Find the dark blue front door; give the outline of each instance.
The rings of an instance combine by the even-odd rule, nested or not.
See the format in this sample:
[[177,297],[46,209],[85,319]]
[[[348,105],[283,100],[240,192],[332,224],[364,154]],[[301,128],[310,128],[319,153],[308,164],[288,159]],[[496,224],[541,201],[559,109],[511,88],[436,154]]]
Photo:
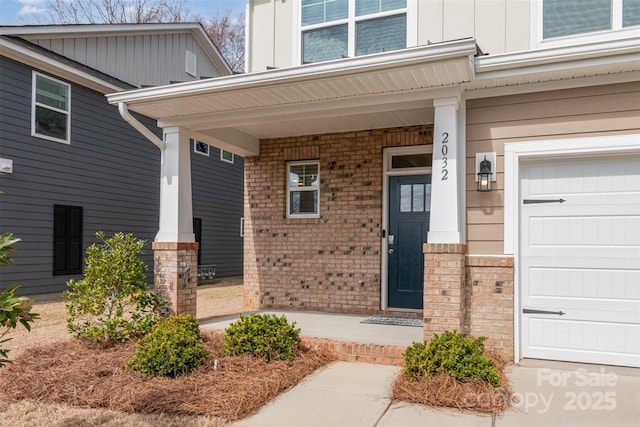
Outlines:
[[389,223],[387,240],[388,246],[388,300],[391,308],[423,309],[423,286],[424,276],[423,269],[424,263],[423,248],[429,227],[431,183],[431,175],[416,175],[414,176],[395,176],[389,177]]

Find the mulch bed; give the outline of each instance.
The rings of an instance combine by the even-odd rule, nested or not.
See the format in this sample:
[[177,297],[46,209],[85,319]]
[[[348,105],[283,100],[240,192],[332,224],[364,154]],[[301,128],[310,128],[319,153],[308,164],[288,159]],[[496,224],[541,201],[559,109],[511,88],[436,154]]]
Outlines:
[[[223,343],[222,338],[204,333],[204,343],[212,356],[192,373],[175,378],[163,377],[148,377],[138,373],[123,371],[121,366],[133,356],[136,347],[133,342],[98,348],[76,340],[68,342],[31,348],[0,372],[0,388],[3,392],[5,400],[14,401],[32,399],[50,403],[64,403],[80,407],[99,407],[126,412],[186,415],[209,415],[229,420],[235,420],[249,416],[274,397],[296,384],[308,374],[335,359],[328,352],[299,350],[299,357],[292,361],[273,361],[266,363],[262,359],[250,357],[226,357],[222,351]],[[214,365],[217,358],[218,370]]]
[[398,376],[393,385],[392,396],[394,400],[416,403],[434,407],[453,408],[476,413],[489,414],[501,414],[509,408],[511,403],[511,390],[505,372],[506,362],[496,354],[486,354],[494,360],[501,379],[502,388],[495,388],[487,382],[478,380],[468,381],[460,381],[447,374],[434,375],[430,378],[423,377],[413,384],[404,373]]

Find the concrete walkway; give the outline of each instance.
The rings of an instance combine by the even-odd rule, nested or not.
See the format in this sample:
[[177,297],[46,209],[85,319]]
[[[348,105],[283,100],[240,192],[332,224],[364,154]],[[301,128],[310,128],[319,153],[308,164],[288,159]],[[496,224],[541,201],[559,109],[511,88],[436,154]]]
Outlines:
[[512,367],[509,374],[516,401],[513,408],[494,422],[490,416],[481,416],[453,410],[434,409],[419,405],[390,401],[390,389],[396,375],[401,371],[400,367],[348,362],[336,362],[314,373],[293,388],[265,406],[256,414],[234,424],[243,427],[291,426],[328,427],[469,426],[474,427],[509,426],[562,427],[637,426],[640,419],[640,371],[632,369],[546,362],[536,362],[526,366]]
[[[255,415],[240,421],[235,425],[247,427],[261,426],[358,427],[460,426],[483,427],[499,426],[546,427],[623,427],[640,425],[640,369],[527,360],[519,365],[507,368],[514,396],[513,408],[494,421],[491,416],[482,416],[453,410],[435,409],[419,405],[390,401],[391,385],[402,369],[397,366],[347,362],[335,362],[309,376],[299,384],[266,405]],[[295,321],[303,336],[386,345],[406,346],[423,339],[422,327],[373,325],[360,323],[368,316],[361,316],[306,312],[266,311],[273,314],[286,315],[288,320]],[[202,327],[221,330],[237,319],[238,314],[201,321]]]

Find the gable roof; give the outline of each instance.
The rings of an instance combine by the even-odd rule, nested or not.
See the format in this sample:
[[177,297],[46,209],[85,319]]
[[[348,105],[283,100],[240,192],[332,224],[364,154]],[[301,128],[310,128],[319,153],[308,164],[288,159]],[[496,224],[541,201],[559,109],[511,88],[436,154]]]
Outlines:
[[109,75],[34,44],[18,37],[8,36],[0,36],[0,55],[7,57],[67,80],[106,94],[111,92],[135,89],[132,85]]
[[0,26],[0,35],[10,35],[19,37],[29,41],[45,39],[73,39],[83,37],[96,37],[117,35],[122,37],[135,35],[189,33],[194,37],[223,74],[232,74],[231,68],[200,23],[194,22],[187,22],[183,23],[160,23],[138,24],[84,24],[50,25]]

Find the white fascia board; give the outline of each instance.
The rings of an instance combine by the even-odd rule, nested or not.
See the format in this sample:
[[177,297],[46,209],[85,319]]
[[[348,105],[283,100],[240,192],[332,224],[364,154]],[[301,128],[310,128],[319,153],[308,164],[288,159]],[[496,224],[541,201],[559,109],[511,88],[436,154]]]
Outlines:
[[203,28],[201,24],[197,23],[191,30],[192,34],[208,54],[212,61],[216,64],[223,75],[232,75],[233,71],[230,67],[228,63],[219,50],[215,45],[210,37]]
[[191,22],[189,23],[142,24],[87,24],[65,25],[18,26],[8,26],[0,27],[0,35],[12,35],[21,37],[27,39],[31,36],[36,36],[39,38],[63,38],[114,34],[121,35],[128,35],[148,33],[160,33],[183,32],[190,31],[196,28],[201,27],[199,23]]
[[475,68],[477,79],[503,77],[509,74],[496,72],[510,70],[512,75],[516,75],[516,69],[521,74],[523,70],[535,67],[543,67],[546,72],[565,68],[567,63],[578,61],[592,60],[591,64],[606,64],[615,61],[615,57],[628,57],[632,61],[640,52],[640,36],[625,39],[597,42],[579,45],[549,48],[494,55],[480,56],[475,59]]
[[116,91],[122,91],[130,88],[126,86],[119,86],[113,83],[99,78],[91,74],[42,54],[33,51],[23,46],[13,43],[5,38],[0,38],[0,55],[4,56],[67,80],[92,89],[104,94]]
[[367,72],[383,71],[387,69],[422,63],[428,63],[473,56],[476,52],[476,46],[474,38],[465,40],[424,46],[399,51],[389,52],[327,62],[302,65],[288,68],[271,70],[198,81],[180,83],[107,95],[109,102],[114,103],[125,102],[131,105],[149,100],[157,100],[196,94],[201,95],[238,89],[251,89],[273,85],[279,83],[291,84],[297,82]]
[[635,82],[640,81],[640,71],[601,75],[550,81],[513,85],[496,84],[496,87],[489,87],[477,89],[471,88],[464,88],[463,96],[467,100],[501,96],[518,95],[526,93],[543,92],[568,89]]

